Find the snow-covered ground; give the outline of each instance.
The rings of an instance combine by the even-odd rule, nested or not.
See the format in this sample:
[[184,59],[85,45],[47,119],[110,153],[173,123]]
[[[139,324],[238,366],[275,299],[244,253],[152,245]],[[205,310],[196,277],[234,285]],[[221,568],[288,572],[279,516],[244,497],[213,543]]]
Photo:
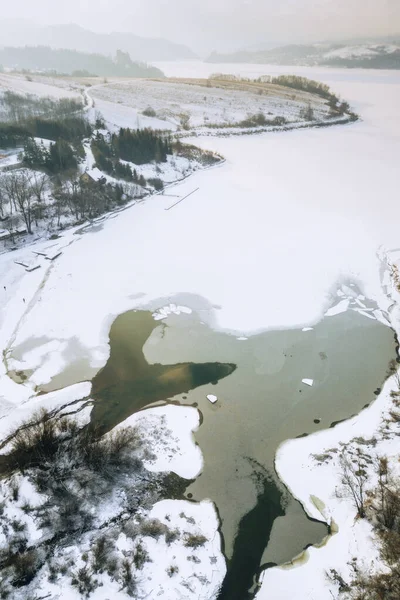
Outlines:
[[[125,120],[130,113],[130,123],[143,126],[147,123],[156,128],[165,129],[175,129],[179,127],[182,114],[189,116],[188,128],[206,127],[240,122],[250,116],[261,112],[269,119],[276,117],[285,117],[290,124],[301,120],[300,113],[309,102],[313,106],[316,119],[322,120],[328,117],[329,109],[324,100],[306,93],[283,90],[269,86],[265,94],[259,94],[257,90],[249,91],[165,81],[127,80],[98,85],[88,91],[95,100],[96,106],[105,116],[107,120],[116,121]],[[141,113],[150,107],[156,112],[155,123]],[[114,104],[113,109],[118,114],[110,115],[110,102]]]
[[[20,600],[38,596],[56,598],[60,597],[76,600],[86,596],[73,587],[71,576],[87,565],[87,556],[93,549],[98,528],[108,536],[107,549],[116,564],[126,559],[132,561],[139,546],[146,557],[140,566],[136,565],[134,577],[141,597],[157,597],[204,600],[215,596],[222,582],[226,569],[218,533],[219,522],[215,508],[211,501],[192,503],[187,501],[163,500],[156,503],[150,510],[142,508],[130,521],[130,528],[123,527],[130,515],[124,513],[123,493],[115,489],[115,494],[99,504],[94,525],[91,531],[83,535],[78,533],[74,542],[65,543],[56,548],[50,561],[46,561],[28,589],[13,590],[13,598]],[[193,443],[192,432],[199,427],[200,417],[196,408],[167,406],[150,409],[133,415],[119,427],[135,427],[152,454],[144,462],[148,470],[155,473],[171,471],[184,478],[192,478],[198,475],[202,465],[201,450]],[[19,473],[13,477],[11,485],[9,481],[0,483],[0,495],[2,502],[2,512],[0,520],[0,547],[6,547],[15,534],[7,535],[7,523],[18,523],[19,533],[23,531],[30,542],[38,546],[46,540],[46,534],[35,517],[34,510],[46,502],[46,495],[39,493],[28,477]],[[90,393],[90,384],[84,383],[46,395],[17,408],[10,417],[0,420],[2,440],[40,409],[71,415],[82,427],[90,419],[90,407],[84,404]],[[123,589],[120,576],[114,570],[113,574],[101,572],[95,578],[95,588],[91,597],[97,600],[106,600],[111,597],[126,598],[133,597]],[[65,572],[57,568],[55,577],[51,577],[51,566],[69,564]],[[140,523],[155,523],[155,529],[146,531]],[[18,489],[16,497],[9,492],[13,489]],[[3,453],[9,451],[7,446],[2,448]]]
[[[277,472],[295,497],[300,500],[310,517],[326,521],[331,527],[331,534],[320,547],[311,547],[288,564],[264,571],[260,590],[256,596],[256,600],[271,599],[271,590],[274,590],[273,600],[290,600],[295,589],[298,600],[329,600],[339,597],[339,581],[328,577],[329,573],[334,570],[349,585],[358,573],[371,574],[386,570],[379,553],[379,539],[370,521],[358,517],[357,510],[351,495],[342,483],[343,471],[341,460],[344,454],[353,458],[360,452],[366,457],[365,464],[367,475],[366,491],[377,489],[378,481],[376,467],[379,457],[387,457],[390,469],[394,477],[400,478],[399,456],[400,452],[400,423],[390,415],[395,409],[392,393],[399,393],[399,376],[397,372],[388,379],[376,401],[357,416],[330,429],[301,438],[284,442],[278,450],[275,463]],[[385,268],[383,283],[390,306],[391,324],[398,336],[400,332],[400,294],[395,281],[391,276],[391,264],[399,264],[398,252],[382,257]]]
[[9,150],[0,149],[0,170],[6,168],[4,167],[9,167],[18,163],[19,161],[19,156],[23,149],[23,147],[16,148]]
[[[91,234],[78,235],[72,229],[54,242],[50,252],[63,254],[53,262],[38,256],[39,269],[31,273],[15,263],[33,259],[33,251],[46,251],[49,241],[0,256],[0,340],[9,368],[32,369],[32,377],[22,386],[7,377],[4,361],[0,367],[1,417],[7,420],[18,405],[30,406],[35,397],[34,385],[49,381],[79,355],[97,369],[104,365],[109,355],[108,332],[115,315],[161,297],[160,306],[180,291],[204,296],[216,308],[214,326],[244,335],[267,328],[310,325],[320,319],[329,303],[330,291],[339,279],[355,278],[367,295],[387,307],[387,298],[381,287],[377,249],[382,245],[398,248],[400,209],[397,197],[400,138],[400,75],[396,73],[300,69],[286,69],[325,81],[353,103],[364,121],[349,126],[229,139],[196,139],[196,143],[223,153],[227,163],[205,172],[199,172],[167,192],[179,197],[155,196],[97,224]],[[327,464],[308,471],[309,454],[332,445],[331,434],[345,441],[379,426],[380,408],[386,402],[387,386],[376,404],[356,419],[327,433],[288,444],[279,451],[277,466],[286,483],[316,517],[316,510],[309,501],[310,493],[324,501],[330,513],[335,512],[340,531],[321,549],[311,549],[309,563],[291,571],[271,571],[265,575],[265,588],[271,598],[326,598],[309,589],[300,597],[300,583],[322,581],[323,570],[333,557],[332,544],[350,544],[350,535],[356,534],[355,548],[364,542],[364,524],[351,527],[354,514],[343,500],[332,505],[333,483],[324,488],[314,479],[319,472],[322,481],[336,470]],[[173,65],[170,75],[194,74],[192,65]],[[238,65],[236,71],[265,74],[265,67]],[[171,204],[193,191],[197,191],[170,210]],[[295,465],[304,477],[301,487]],[[199,65],[217,71],[216,65]]]
[[400,52],[400,47],[393,44],[365,44],[361,45],[345,46],[330,51],[324,54],[324,58],[328,59],[333,58],[341,58],[345,59],[360,58],[371,58],[387,54],[390,54]]
[[20,94],[32,94],[41,97],[51,97],[56,99],[65,98],[72,98],[77,99],[81,97],[80,90],[70,83],[60,78],[17,75],[13,74],[0,73],[0,91],[10,90]]

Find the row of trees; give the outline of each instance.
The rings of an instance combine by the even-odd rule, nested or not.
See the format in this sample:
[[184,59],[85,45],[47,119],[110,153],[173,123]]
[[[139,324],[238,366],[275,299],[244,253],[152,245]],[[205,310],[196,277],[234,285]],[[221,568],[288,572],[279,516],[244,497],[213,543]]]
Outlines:
[[272,79],[271,83],[311,93],[318,95],[327,100],[336,99],[336,103],[339,99],[333,94],[328,85],[322,83],[317,81],[308,79],[308,78],[295,75],[281,75],[273,78]]
[[39,97],[31,94],[23,95],[18,94],[12,91],[6,90],[0,97],[0,120],[12,123],[23,123],[31,119],[45,116],[46,118],[63,119],[78,114],[82,111],[83,107],[82,101],[77,99],[62,98],[58,100],[48,97]]
[[0,147],[5,148],[16,147],[22,144],[30,137],[37,137],[55,141],[62,139],[76,143],[92,135],[92,127],[85,118],[78,116],[72,116],[62,119],[33,118],[22,122],[16,123],[0,122]]
[[342,116],[347,114],[351,117],[356,118],[358,116],[351,112],[348,102],[340,101],[338,97],[331,90],[328,85],[307,78],[294,75],[280,75],[280,76],[272,78],[272,83],[318,95],[328,101],[328,105],[332,116]]
[[6,173],[0,180],[0,213],[1,227],[8,231],[12,242],[14,243],[16,234],[23,228],[29,233],[33,233],[33,225],[40,226],[40,222],[50,227],[62,227],[62,221],[69,223],[74,223],[103,214],[125,203],[128,199],[137,195],[138,191],[134,186],[119,184],[114,185],[97,182],[86,183],[81,179],[73,179],[59,175],[51,177],[44,173],[33,172],[27,169],[22,169]]
[[144,187],[146,185],[146,181],[143,175],[138,176],[136,169],[132,169],[130,165],[122,163],[119,159],[113,145],[101,134],[97,133],[95,138],[92,140],[91,145],[92,152],[96,162],[96,166],[102,171],[116,178],[136,183]]
[[66,141],[62,138],[55,142],[50,144],[49,148],[46,148],[43,143],[37,143],[33,138],[28,138],[24,147],[23,161],[24,165],[32,169],[44,170],[49,173],[57,173],[68,170],[76,170],[78,166],[78,152]]
[[28,137],[38,137],[56,141],[62,138],[67,141],[76,142],[92,135],[92,127],[83,114],[83,105],[80,100],[70,99],[54,100],[50,98],[39,98],[32,95],[22,96],[13,92],[5,92],[0,99],[0,147],[6,148],[21,145]]
[[139,165],[148,163],[152,161],[161,162],[167,162],[167,154],[172,154],[172,142],[170,136],[160,132],[150,129],[132,130],[128,128],[121,128],[118,133],[111,135],[111,144],[116,157],[133,163]]
[[57,226],[60,226],[60,221],[62,216],[66,210],[70,212],[76,222],[94,218],[109,211],[116,206],[122,205],[130,191],[121,184],[114,185],[97,182],[93,182],[86,184],[81,180],[67,181],[56,186],[53,192],[54,204],[54,213],[57,220]]

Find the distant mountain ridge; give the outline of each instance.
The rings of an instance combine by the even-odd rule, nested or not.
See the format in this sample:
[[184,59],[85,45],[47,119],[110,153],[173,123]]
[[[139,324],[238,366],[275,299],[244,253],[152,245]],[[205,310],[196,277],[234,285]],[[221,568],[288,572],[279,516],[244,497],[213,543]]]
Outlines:
[[93,32],[75,24],[48,26],[39,26],[24,20],[13,20],[11,26],[9,21],[0,21],[0,47],[10,46],[15,47],[40,45],[60,49],[69,49],[89,53],[100,53],[104,55],[114,55],[118,49],[129,53],[133,61],[149,62],[156,61],[191,60],[198,58],[191,49],[184,45],[178,44],[162,38],[146,38],[130,33],[120,33],[116,32],[108,34]]
[[163,72],[156,67],[139,62],[133,62],[128,53],[118,50],[114,59],[97,53],[87,53],[66,49],[53,49],[47,46],[26,46],[21,48],[15,47],[8,47],[0,48],[0,65],[9,69],[45,72],[54,72],[58,74],[64,74],[80,76],[95,76],[138,77],[157,78],[164,77]]
[[282,46],[267,50],[253,52],[241,51],[229,54],[221,54],[213,52],[206,61],[213,63],[224,63],[228,62],[308,66],[332,66],[358,68],[393,69],[400,69],[400,41],[393,43],[368,43],[351,45],[335,44],[291,45]]

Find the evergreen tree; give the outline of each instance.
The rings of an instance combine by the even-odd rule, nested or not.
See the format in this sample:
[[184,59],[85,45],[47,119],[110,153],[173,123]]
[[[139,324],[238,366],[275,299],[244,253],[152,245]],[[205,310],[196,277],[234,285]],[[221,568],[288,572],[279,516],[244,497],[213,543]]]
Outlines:
[[78,162],[71,146],[65,140],[61,139],[52,144],[51,144],[46,162],[46,166],[49,171],[55,173],[65,170],[72,169],[76,169],[78,165]]

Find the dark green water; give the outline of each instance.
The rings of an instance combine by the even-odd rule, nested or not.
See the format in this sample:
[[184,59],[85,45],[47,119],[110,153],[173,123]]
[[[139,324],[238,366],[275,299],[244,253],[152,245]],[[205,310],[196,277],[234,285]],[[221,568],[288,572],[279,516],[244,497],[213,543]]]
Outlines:
[[215,384],[221,379],[231,374],[236,368],[236,364],[223,364],[218,362],[192,363],[179,363],[170,365],[156,364],[152,365],[147,362],[143,353],[143,346],[153,330],[158,326],[148,311],[133,311],[119,316],[114,322],[110,331],[110,342],[111,352],[107,365],[93,378],[92,397],[96,400],[91,415],[91,422],[102,434],[113,428],[132,414],[152,403],[170,398],[178,394],[187,393],[191,390],[206,384]]
[[[110,333],[110,357],[106,365],[93,379],[93,399],[92,424],[105,433],[132,414],[155,402],[164,401],[198,406],[202,416],[202,425],[195,435],[203,453],[204,465],[202,473],[186,490],[187,497],[197,501],[210,497],[215,502],[220,516],[223,547],[227,560],[228,572],[219,596],[220,600],[244,600],[251,597],[256,577],[262,566],[289,561],[310,544],[319,543],[327,533],[326,525],[307,518],[300,504],[292,498],[275,473],[274,460],[277,447],[283,440],[323,429],[358,412],[375,398],[374,391],[384,382],[389,362],[397,356],[393,331],[380,323],[352,311],[325,318],[307,333],[298,329],[267,331],[243,340],[214,329],[206,323],[214,310],[198,310],[190,315],[171,316],[163,323],[155,322],[149,311],[131,311],[119,316],[113,323]],[[212,405],[206,398],[207,394],[217,394],[218,402]],[[314,379],[312,388],[302,384],[302,378]]]
[[[332,422],[350,417],[375,398],[374,391],[384,381],[389,361],[396,356],[394,333],[388,327],[352,311],[323,319],[312,331],[290,330],[269,331],[241,340],[229,334],[213,330],[195,314],[170,317],[161,325],[153,320],[150,313],[131,311],[117,318],[110,331],[111,354],[107,366],[93,379],[93,393],[96,400],[92,416],[93,422],[107,430],[150,403],[161,400],[198,405],[203,417],[203,423],[196,435],[205,460],[203,472],[187,489],[187,496],[197,501],[207,497],[215,501],[220,515],[224,549],[228,564],[228,571],[220,596],[220,600],[243,600],[252,596],[249,592],[262,565],[284,562],[291,559],[311,543],[319,543],[327,533],[326,525],[308,519],[299,503],[292,498],[274,473],[274,458],[278,445],[286,439],[330,427]],[[211,393],[219,397],[214,406],[205,397]],[[314,385],[309,387],[301,383],[303,378],[313,378]],[[260,481],[259,470],[255,465],[260,465],[264,474]]]

